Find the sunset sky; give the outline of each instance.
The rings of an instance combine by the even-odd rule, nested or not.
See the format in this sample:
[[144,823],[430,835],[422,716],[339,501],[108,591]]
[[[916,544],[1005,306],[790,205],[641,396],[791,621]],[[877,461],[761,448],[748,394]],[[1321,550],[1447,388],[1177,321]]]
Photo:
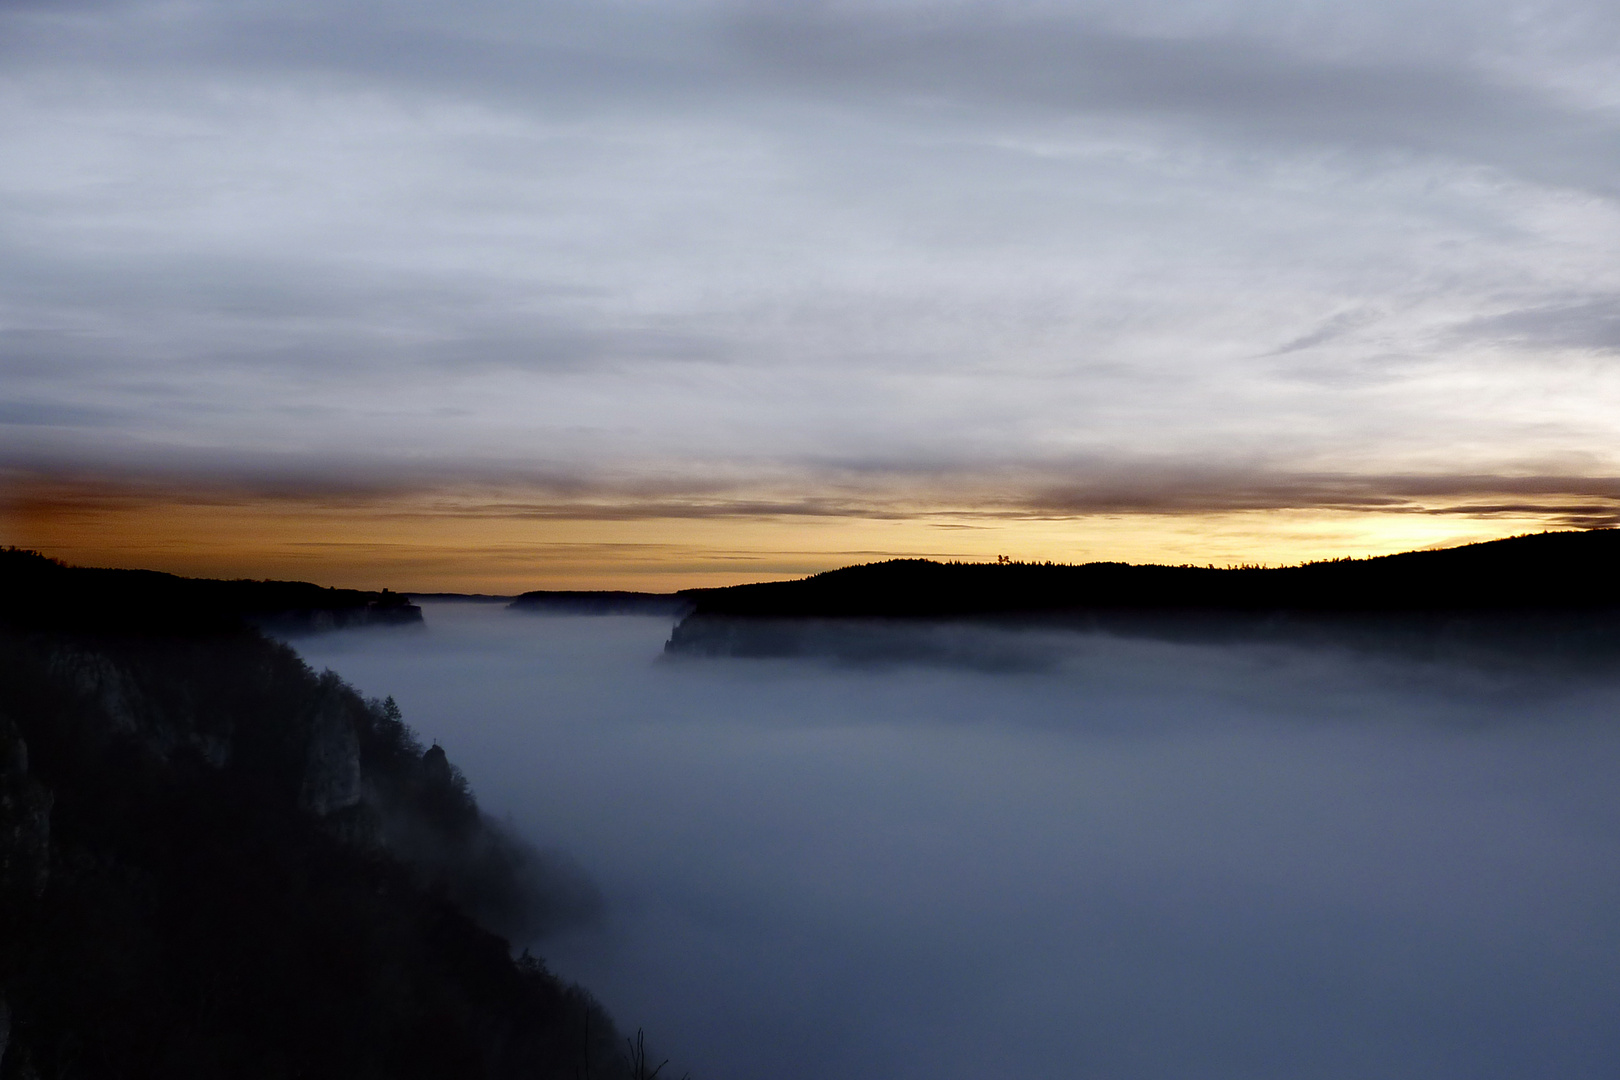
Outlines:
[[0,0],[0,539],[77,562],[399,589],[669,588],[781,577],[890,556],[1270,563],[1382,552],[1620,520],[1620,5],[1596,2],[825,2],[190,0]]

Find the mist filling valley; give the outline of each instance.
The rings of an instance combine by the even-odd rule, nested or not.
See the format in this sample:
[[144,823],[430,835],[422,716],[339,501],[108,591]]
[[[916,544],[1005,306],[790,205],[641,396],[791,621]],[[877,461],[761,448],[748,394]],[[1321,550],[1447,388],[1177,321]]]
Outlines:
[[488,810],[592,881],[605,900],[598,916],[530,943],[558,972],[579,982],[699,1080],[834,1077],[1608,1077],[1620,1061],[1620,769],[1620,676],[1404,659],[1395,653],[1271,644],[1182,644],[1067,632],[944,626],[922,631],[939,645],[873,664],[819,657],[743,659],[665,655],[669,617],[533,615],[486,603],[425,603],[425,627],[346,630],[294,642],[313,667],[331,667],[366,695],[393,695],[413,728],[446,748]]

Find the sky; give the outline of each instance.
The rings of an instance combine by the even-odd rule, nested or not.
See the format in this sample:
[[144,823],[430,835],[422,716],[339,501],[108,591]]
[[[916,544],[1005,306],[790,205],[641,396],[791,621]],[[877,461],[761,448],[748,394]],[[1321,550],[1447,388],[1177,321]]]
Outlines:
[[782,577],[893,555],[1277,564],[1620,522],[1620,12],[1593,0],[1536,3],[1072,2],[465,2],[0,0],[0,539],[82,563],[406,589],[667,588]]

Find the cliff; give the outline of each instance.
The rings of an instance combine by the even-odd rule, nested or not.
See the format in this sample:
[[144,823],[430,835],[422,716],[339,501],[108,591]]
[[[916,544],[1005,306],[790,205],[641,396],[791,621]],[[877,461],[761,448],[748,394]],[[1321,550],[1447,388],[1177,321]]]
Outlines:
[[364,700],[332,673],[317,674],[249,623],[264,612],[262,587],[66,568],[12,551],[0,558],[0,1078],[203,1077],[616,1077],[629,1070],[612,1023],[586,992],[563,983],[527,954],[514,961],[508,941],[591,915],[596,899],[588,885],[542,859],[486,817],[441,748],[420,745],[391,700]]

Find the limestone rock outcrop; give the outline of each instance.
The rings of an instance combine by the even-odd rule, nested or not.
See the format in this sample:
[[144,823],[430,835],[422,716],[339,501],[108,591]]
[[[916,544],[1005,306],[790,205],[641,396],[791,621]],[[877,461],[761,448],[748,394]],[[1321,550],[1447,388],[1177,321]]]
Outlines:
[[50,792],[29,775],[27,747],[16,726],[6,719],[0,717],[0,894],[38,896],[45,890],[49,869],[50,814],[53,800]]
[[311,718],[300,804],[322,818],[358,804],[362,796],[362,772],[358,735],[342,698],[334,693],[322,697]]

